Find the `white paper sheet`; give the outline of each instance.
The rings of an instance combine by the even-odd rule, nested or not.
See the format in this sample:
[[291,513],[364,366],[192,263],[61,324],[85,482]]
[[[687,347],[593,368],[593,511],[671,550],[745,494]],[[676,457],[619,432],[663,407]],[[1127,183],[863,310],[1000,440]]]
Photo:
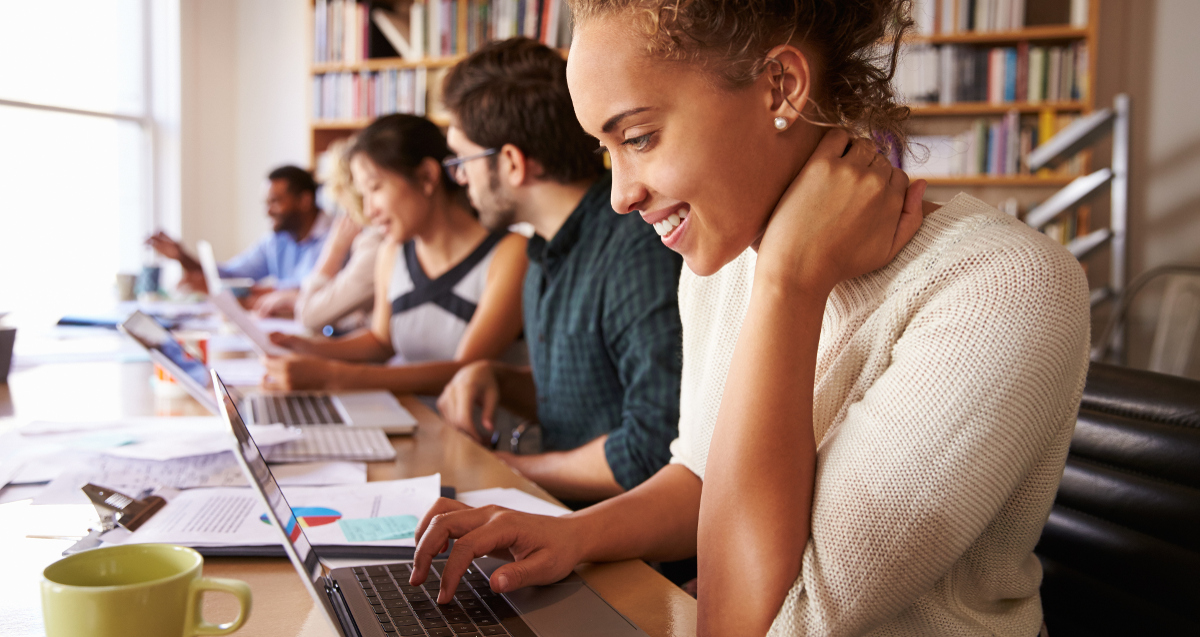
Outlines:
[[[168,417],[164,418],[132,418],[120,421],[68,422],[33,422],[0,436],[0,487],[5,483],[24,484],[49,482],[64,472],[75,471],[90,466],[100,455],[148,460],[165,460],[219,453],[233,448],[233,439],[227,424],[218,417]],[[261,448],[302,438],[301,430],[284,428],[280,425],[250,426]]]
[[[149,460],[169,460],[217,453],[231,448],[233,444],[232,434],[225,428],[219,431],[171,432],[172,433],[155,432],[156,435],[143,434],[133,443],[104,448],[101,453],[111,456]],[[274,425],[247,425],[257,445],[263,448],[303,438],[302,431],[297,428],[276,424]]]
[[[89,463],[87,469],[66,472],[56,477],[34,501],[34,505],[89,503],[80,489],[88,482],[107,487],[138,498],[145,490],[163,487],[182,489],[213,487],[247,486],[247,482],[231,451],[166,461],[154,461],[98,456]],[[274,466],[271,471],[282,486],[320,486],[350,484],[365,484],[367,480],[366,464],[359,462],[310,462]]]
[[67,422],[49,421],[33,421],[17,429],[17,432],[26,437],[71,434],[104,430],[119,430],[161,427],[181,430],[199,428],[226,429],[228,425],[223,418],[211,416],[182,416],[180,417],[132,417],[119,420]]
[[461,502],[473,507],[496,505],[522,512],[557,517],[571,512],[570,510],[519,490],[511,488],[492,488],[461,493],[456,498]]
[[[183,491],[171,499],[166,507],[123,541],[130,543],[168,543],[189,546],[242,546],[275,545],[280,542],[280,535],[263,520],[264,508],[258,495],[248,488],[226,487]],[[411,516],[419,520],[440,495],[440,473],[429,476],[406,480],[371,482],[362,485],[318,487],[285,487],[284,494],[300,522],[303,531],[313,545],[344,545],[349,543],[343,531],[343,523],[373,518],[381,519],[397,516]],[[365,546],[416,546],[412,537],[360,542]]]
[[278,356],[288,354],[287,350],[271,343],[266,330],[261,326],[261,322],[256,320],[242,308],[234,296],[227,289],[217,294],[210,296],[211,303],[244,334],[251,340],[259,354]]

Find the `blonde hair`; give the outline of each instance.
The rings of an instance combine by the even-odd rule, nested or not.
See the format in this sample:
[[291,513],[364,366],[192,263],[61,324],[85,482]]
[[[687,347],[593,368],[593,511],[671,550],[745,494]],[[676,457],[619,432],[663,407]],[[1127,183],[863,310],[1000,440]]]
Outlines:
[[363,198],[354,185],[350,170],[350,158],[348,152],[354,144],[356,136],[337,140],[330,144],[326,151],[330,160],[321,164],[322,174],[318,176],[323,186],[329,189],[329,193],[337,204],[341,208],[356,222],[364,227],[369,224],[363,210]]

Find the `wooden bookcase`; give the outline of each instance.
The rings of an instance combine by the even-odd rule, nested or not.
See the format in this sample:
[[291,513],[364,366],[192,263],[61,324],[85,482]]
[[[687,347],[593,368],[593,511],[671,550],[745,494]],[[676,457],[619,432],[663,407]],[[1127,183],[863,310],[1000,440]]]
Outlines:
[[[1067,25],[1039,25],[1011,31],[963,32],[907,37],[905,43],[937,45],[953,44],[987,46],[1010,46],[1025,43],[1044,45],[1061,45],[1085,42],[1087,46],[1088,76],[1084,93],[1079,100],[1071,101],[1028,103],[959,103],[948,106],[928,105],[912,105],[910,129],[916,132],[935,130],[952,130],[954,126],[964,126],[963,119],[1003,115],[1015,110],[1023,115],[1036,114],[1048,109],[1056,114],[1085,115],[1094,111],[1097,70],[1100,0],[1089,0],[1087,27],[1078,28]],[[993,198],[1015,196],[1021,203],[1023,208],[1048,196],[1071,181],[1075,176],[1054,175],[1050,176],[1024,175],[972,175],[944,177],[923,177],[929,182],[931,194],[926,198],[946,201],[959,191],[966,191],[994,205],[999,203]],[[1091,165],[1090,156],[1085,155],[1082,173],[1086,174]],[[910,176],[923,178],[915,168]],[[1027,0],[1031,3],[1046,0]]]
[[[992,32],[971,32],[908,37],[905,42],[912,44],[1010,45],[1025,42],[1044,44],[1067,44],[1084,40],[1088,44],[1089,74],[1085,95],[1079,101],[999,104],[985,103],[958,103],[950,106],[922,105],[912,107],[912,126],[920,128],[931,122],[943,122],[989,116],[1001,116],[1013,109],[1025,114],[1036,114],[1046,109],[1065,114],[1088,114],[1094,109],[1094,98],[1098,36],[1099,0],[1091,0],[1088,26],[1084,28],[1065,26],[1034,26],[1014,31]],[[959,190],[968,190],[974,194],[987,196],[981,191],[1002,188],[1006,191],[1020,188],[1024,200],[1035,200],[1070,182],[1071,178],[1057,175],[1046,177],[1027,175],[1000,176],[973,175],[927,178],[935,197],[944,194],[947,199]],[[414,60],[398,58],[368,59],[356,64],[317,64],[312,62],[312,39],[314,12],[310,10],[308,19],[310,77],[328,73],[424,68],[432,71],[449,67],[464,59],[462,55]],[[309,89],[310,153],[313,168],[317,157],[335,140],[347,137],[369,124],[367,119],[335,120],[318,120],[313,117],[313,92]],[[431,118],[442,127],[449,122],[435,114]]]

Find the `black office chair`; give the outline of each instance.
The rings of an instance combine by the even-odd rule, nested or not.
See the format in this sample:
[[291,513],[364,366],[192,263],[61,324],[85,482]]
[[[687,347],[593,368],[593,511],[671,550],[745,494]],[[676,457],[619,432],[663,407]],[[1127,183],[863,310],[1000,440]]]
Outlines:
[[1050,516],[1036,550],[1045,570],[1041,591],[1047,626],[1052,637],[1120,635],[1200,635],[1200,381],[1092,362],[1063,478]]

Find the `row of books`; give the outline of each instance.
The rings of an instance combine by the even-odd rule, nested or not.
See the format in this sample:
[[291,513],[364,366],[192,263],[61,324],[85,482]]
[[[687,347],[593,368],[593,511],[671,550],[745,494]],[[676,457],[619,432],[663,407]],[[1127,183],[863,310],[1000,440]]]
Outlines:
[[[1091,208],[1087,205],[1082,205],[1061,215],[1055,220],[1041,227],[1041,231],[1053,240],[1065,246],[1077,237],[1088,234],[1090,227]],[[1023,219],[1028,212],[1038,206],[1040,201],[1023,207],[1017,197],[1009,197],[995,204],[996,208],[1013,216]]]
[[489,41],[519,36],[529,37],[555,48],[568,48],[571,39],[570,14],[565,0],[398,0],[394,2],[342,0],[316,0],[314,20],[314,63],[354,64],[369,58],[401,57],[409,60],[470,54]]
[[[929,177],[986,175],[996,176],[1030,175],[1024,159],[1041,142],[1049,138],[1076,118],[1069,115],[1058,115],[1054,110],[1043,110],[1035,119],[1026,117],[1024,121],[1015,109],[999,119],[976,119],[969,129],[957,135],[915,135],[910,138],[909,150],[902,160],[902,167],[914,176]],[[1060,174],[1075,175],[1081,171],[1083,159],[1080,155],[1059,169]],[[1047,176],[1052,173],[1038,173]]]
[[947,34],[962,32],[1001,32],[1019,30],[1029,26],[1031,19],[1037,24],[1062,23],[1079,28],[1086,27],[1088,20],[1089,0],[1067,0],[1063,3],[1050,3],[1040,0],[1027,7],[1027,0],[913,0],[912,15],[915,30],[922,35]]
[[1067,46],[1032,46],[1026,41],[1015,47],[977,47],[961,45],[915,45],[904,47],[893,84],[904,102],[911,104],[938,104],[946,106],[961,102],[1032,103],[1080,100],[1086,96],[1090,79],[1088,43],[1081,41]]
[[426,112],[428,75],[424,67],[412,69],[391,69],[374,72],[367,71],[318,74],[313,77],[313,117],[319,121],[372,119],[379,116],[395,113],[406,113],[424,116]]
[[359,3],[352,0],[317,0],[314,9],[314,63],[337,63],[350,64],[360,62],[370,57],[371,32],[369,18],[369,6],[365,3]]
[[1060,217],[1042,227],[1041,231],[1053,240],[1063,245],[1067,245],[1076,238],[1087,234],[1091,231],[1090,224],[1090,206],[1084,205],[1072,211],[1065,213]]

